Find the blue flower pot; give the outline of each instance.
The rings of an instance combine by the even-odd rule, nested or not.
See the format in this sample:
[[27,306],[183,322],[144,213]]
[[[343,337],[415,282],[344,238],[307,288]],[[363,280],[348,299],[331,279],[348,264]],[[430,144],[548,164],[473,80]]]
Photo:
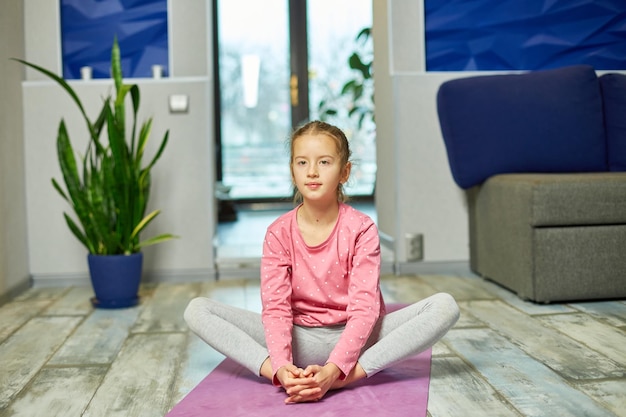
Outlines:
[[142,273],[143,253],[136,253],[129,255],[98,255],[88,254],[88,262],[92,284],[95,294],[91,304],[98,308],[124,308],[133,306],[137,304],[139,300],[138,294]]

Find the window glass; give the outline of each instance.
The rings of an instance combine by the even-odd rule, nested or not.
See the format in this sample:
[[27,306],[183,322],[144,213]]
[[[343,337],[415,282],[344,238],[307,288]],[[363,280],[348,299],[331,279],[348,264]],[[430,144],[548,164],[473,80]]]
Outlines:
[[286,146],[291,130],[291,118],[289,97],[289,48],[288,9],[286,0],[224,0],[219,2],[218,14],[219,70],[220,74],[222,183],[231,188],[230,197],[235,199],[252,198],[287,197],[292,195],[292,185],[290,179],[288,150]]

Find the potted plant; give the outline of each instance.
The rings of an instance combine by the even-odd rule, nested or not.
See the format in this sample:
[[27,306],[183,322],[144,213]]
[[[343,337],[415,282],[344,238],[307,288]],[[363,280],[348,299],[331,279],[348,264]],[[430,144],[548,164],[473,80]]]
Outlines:
[[[147,119],[137,130],[137,117],[140,101],[139,87],[135,84],[124,84],[122,76],[119,44],[115,38],[111,55],[111,71],[116,93],[105,98],[102,109],[95,120],[89,119],[76,92],[64,79],[44,68],[20,59],[16,60],[44,74],[55,81],[70,95],[83,116],[89,135],[87,148],[79,166],[63,118],[60,122],[57,137],[57,153],[65,189],[53,178],[52,185],[71,206],[77,220],[64,213],[65,220],[72,233],[88,250],[88,263],[95,296],[92,300],[94,306],[104,308],[121,308],[137,304],[143,257],[140,248],[174,238],[172,234],[164,234],[145,240],[140,240],[140,233],[161,211],[155,210],[146,215],[151,183],[151,169],[162,154],[168,141],[169,131],[165,133],[158,150],[148,164],[143,164],[144,153],[151,129],[152,118]],[[129,96],[132,104],[132,124],[129,131],[126,125],[126,100]],[[108,141],[103,141],[100,134],[105,130]]]

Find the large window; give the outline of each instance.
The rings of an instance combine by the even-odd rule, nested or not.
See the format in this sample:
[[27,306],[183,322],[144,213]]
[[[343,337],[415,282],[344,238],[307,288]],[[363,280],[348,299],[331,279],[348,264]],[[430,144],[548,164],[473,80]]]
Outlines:
[[[372,118],[362,123],[347,114],[353,104],[340,97],[343,86],[351,79],[359,76],[358,71],[351,70],[347,62],[354,51],[371,55],[371,40],[366,37],[355,40],[361,29],[372,26],[371,0],[343,0],[339,2],[330,0],[263,0],[222,0],[217,2],[216,16],[218,63],[217,77],[218,127],[218,177],[224,185],[230,188],[230,196],[235,199],[246,200],[289,199],[293,191],[290,178],[287,141],[293,128],[304,121],[321,117],[319,110],[321,101],[332,101],[339,111],[329,121],[345,130],[350,139],[355,163],[352,179],[346,188],[350,195],[372,195],[375,175],[375,134]],[[363,95],[371,100],[372,91]]]

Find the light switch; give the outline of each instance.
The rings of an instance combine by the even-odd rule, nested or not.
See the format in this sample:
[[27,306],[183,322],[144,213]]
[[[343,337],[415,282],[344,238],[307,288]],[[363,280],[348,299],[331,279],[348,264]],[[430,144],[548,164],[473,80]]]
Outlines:
[[189,99],[188,95],[181,94],[169,95],[169,105],[170,113],[187,113],[189,105]]

